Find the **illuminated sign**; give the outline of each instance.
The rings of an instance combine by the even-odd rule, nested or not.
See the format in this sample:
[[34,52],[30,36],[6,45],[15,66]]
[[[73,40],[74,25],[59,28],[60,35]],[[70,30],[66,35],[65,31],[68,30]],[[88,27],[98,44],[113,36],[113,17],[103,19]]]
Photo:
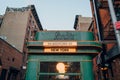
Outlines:
[[56,53],[56,52],[60,53],[71,52],[76,52],[76,50],[77,42],[75,41],[45,41],[44,43],[43,41],[44,51],[45,52],[51,52]]
[[69,46],[67,47],[76,46],[77,46],[77,42],[73,41],[64,42],[66,41],[62,42],[63,41],[59,42],[61,41],[55,41],[57,42],[53,41],[55,42],[49,41],[51,42],[47,41],[49,42],[45,41],[47,42],[43,42],[43,46],[48,47],[52,47],[57,46],[55,47],[59,46],[57,47],[62,46],[67,46],[65,47]]
[[56,52],[60,53],[71,52],[76,52],[76,48],[46,48],[45,47],[44,52],[54,52],[52,53]]

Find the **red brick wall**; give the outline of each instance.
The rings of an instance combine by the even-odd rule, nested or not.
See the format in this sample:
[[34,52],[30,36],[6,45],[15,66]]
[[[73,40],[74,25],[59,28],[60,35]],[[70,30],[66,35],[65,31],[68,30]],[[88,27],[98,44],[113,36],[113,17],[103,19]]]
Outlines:
[[105,27],[109,21],[110,19],[110,15],[108,10],[106,9],[101,9],[99,10],[100,14],[101,20],[103,27]]
[[19,70],[20,70],[20,69],[22,65],[22,53],[20,52],[15,48],[10,45],[5,41],[1,39],[0,40],[0,56],[2,63],[2,68],[7,69],[10,67],[13,67]]
[[6,80],[8,77],[8,73],[9,75],[10,68],[13,68],[19,71],[16,77],[16,80],[20,80],[21,78],[21,70],[23,59],[22,61],[23,58],[22,53],[12,46],[5,41],[0,38],[0,58],[2,65],[0,65],[0,76],[3,69],[6,70],[7,70],[7,75],[5,75]]
[[[108,23],[110,20],[110,13],[108,9],[106,8],[100,8],[99,11],[100,16],[102,25],[101,28],[103,25],[103,30],[105,31],[109,31],[105,33],[104,31],[104,38],[106,38],[111,37],[108,32],[110,31],[110,27],[113,27],[112,24],[108,26],[105,26],[109,24]],[[112,63],[113,73],[114,77],[111,76],[109,72],[110,77],[109,75],[110,79],[111,80],[120,80],[120,59],[116,58],[114,63],[113,61]],[[91,8],[94,22],[93,25],[94,25],[93,29],[94,35],[96,40],[98,40],[98,35],[97,37],[98,30],[97,32],[97,27],[94,15],[94,10],[92,2],[92,0],[91,1]],[[113,43],[106,43],[106,51],[108,51],[115,45],[114,41]],[[97,64],[95,64],[95,59],[94,61],[94,66],[95,78],[96,76],[95,80],[99,80],[96,78],[98,77],[96,73],[97,67],[96,68]],[[102,4],[104,3],[103,1]],[[108,41],[110,41],[109,39]]]
[[116,80],[120,80],[120,55],[119,57],[113,60],[112,65],[112,69],[114,74],[113,75],[113,79]]

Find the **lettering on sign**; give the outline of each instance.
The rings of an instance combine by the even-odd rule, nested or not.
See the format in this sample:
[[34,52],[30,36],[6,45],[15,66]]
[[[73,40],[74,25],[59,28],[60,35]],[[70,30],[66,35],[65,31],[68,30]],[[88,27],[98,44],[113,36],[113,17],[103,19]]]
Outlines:
[[61,33],[57,31],[55,34],[55,36],[54,40],[74,40],[74,34],[70,32]]
[[73,41],[69,42],[70,41],[66,42],[62,42],[56,41],[58,42],[43,42],[43,46],[50,46],[48,47],[57,46],[70,46],[68,47],[73,46],[77,46],[77,42]]
[[46,48],[45,47],[44,52],[58,52],[62,53],[67,52],[76,52],[76,48]]
[[54,51],[57,52],[55,51],[64,52],[69,52],[69,49],[67,48],[51,48],[51,51],[54,52]]

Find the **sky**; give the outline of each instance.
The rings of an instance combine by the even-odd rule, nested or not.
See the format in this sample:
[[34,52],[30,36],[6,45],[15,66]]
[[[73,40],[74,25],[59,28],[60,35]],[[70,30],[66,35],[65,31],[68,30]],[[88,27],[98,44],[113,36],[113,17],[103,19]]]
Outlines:
[[90,0],[0,0],[0,15],[3,15],[5,13],[6,7],[11,7],[15,8],[26,7],[26,6],[34,4],[39,18],[42,25],[43,29],[52,30],[74,30],[74,26],[75,18],[76,15],[82,15],[84,17],[91,17],[92,15],[91,13]]

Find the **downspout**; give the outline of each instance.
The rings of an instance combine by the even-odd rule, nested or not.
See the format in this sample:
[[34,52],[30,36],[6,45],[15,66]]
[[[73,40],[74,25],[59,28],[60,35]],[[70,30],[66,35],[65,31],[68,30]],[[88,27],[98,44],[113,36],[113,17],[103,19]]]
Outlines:
[[101,30],[102,30],[101,22],[99,14],[99,11],[97,5],[97,1],[95,0],[93,0],[94,11],[95,15],[94,13],[96,22],[98,32],[98,36],[100,43],[103,39],[103,36],[101,35],[103,35]]
[[[95,15],[96,22],[98,33],[99,41],[102,42],[104,41],[103,31],[103,27],[101,21],[100,14],[99,13],[99,9],[97,5],[98,0],[93,0],[94,11]],[[101,64],[101,66],[97,66],[99,67],[97,68],[102,67],[104,68],[105,66],[105,60],[106,48],[104,43],[102,43],[102,46],[103,50],[101,54],[100,53],[101,56],[100,57],[102,61]],[[104,79],[107,80],[106,75],[107,74],[103,71],[102,71]],[[101,80],[100,78],[99,80]]]
[[115,10],[114,9],[112,0],[108,0],[108,4],[111,16],[113,24],[115,34],[118,45],[119,52],[120,54],[120,31],[116,29],[115,21],[116,23],[117,21],[115,13]]

